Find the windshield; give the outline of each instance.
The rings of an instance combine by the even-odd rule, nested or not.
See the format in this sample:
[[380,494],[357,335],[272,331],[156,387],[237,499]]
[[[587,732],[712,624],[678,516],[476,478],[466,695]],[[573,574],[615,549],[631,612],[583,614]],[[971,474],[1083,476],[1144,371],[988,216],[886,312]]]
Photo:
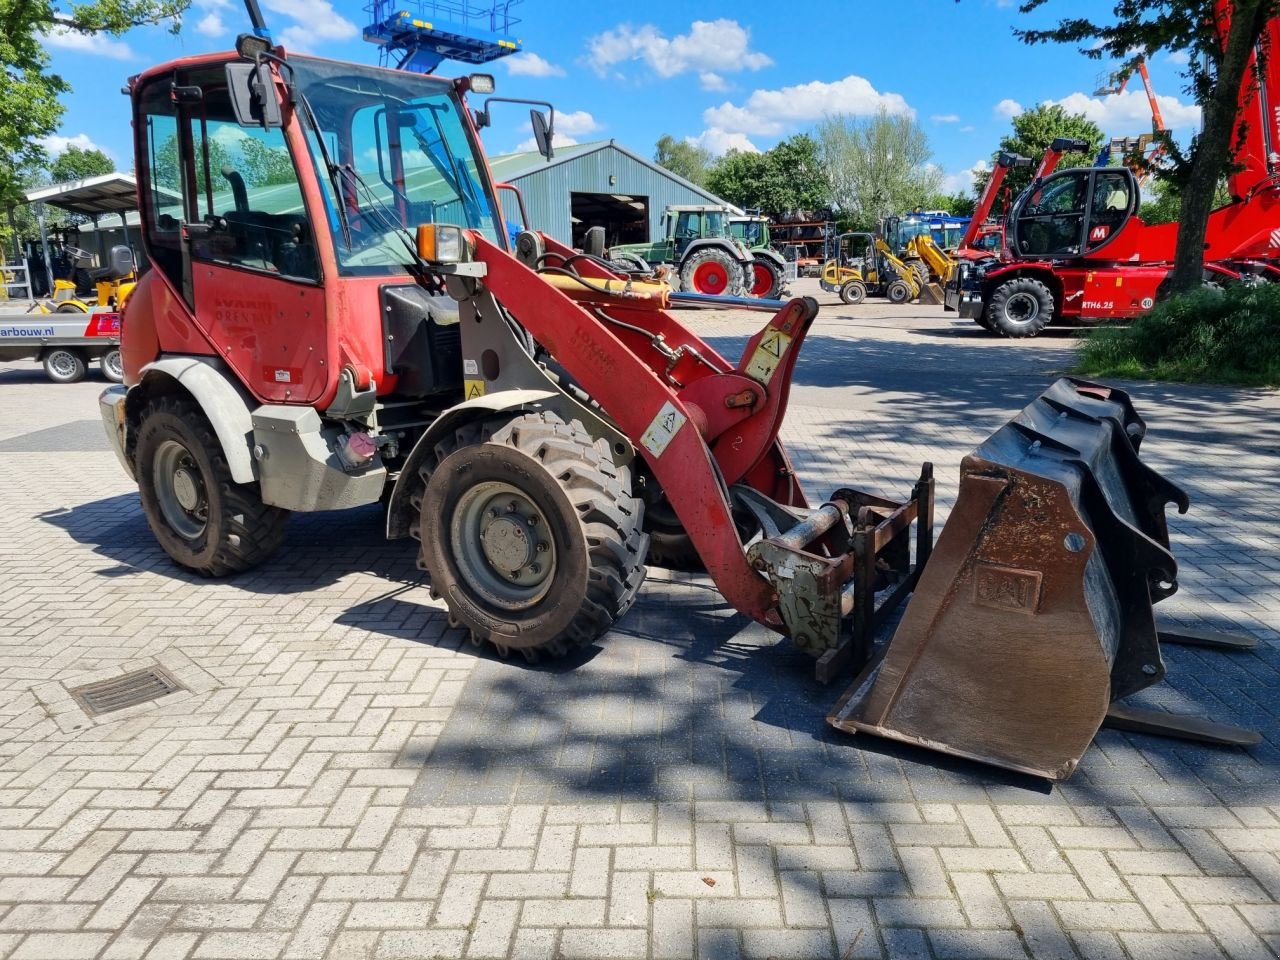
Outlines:
[[[402,272],[417,224],[448,223],[478,230],[494,243],[502,244],[482,162],[461,115],[462,105],[451,85],[415,74],[300,57],[290,58],[299,90],[314,113],[324,150],[311,129],[308,137],[326,200],[340,271],[346,275]],[[325,170],[324,152],[337,169]]]
[[762,243],[763,233],[763,224],[759,221],[750,221],[737,220],[729,222],[730,235],[743,241],[748,245],[752,246]]

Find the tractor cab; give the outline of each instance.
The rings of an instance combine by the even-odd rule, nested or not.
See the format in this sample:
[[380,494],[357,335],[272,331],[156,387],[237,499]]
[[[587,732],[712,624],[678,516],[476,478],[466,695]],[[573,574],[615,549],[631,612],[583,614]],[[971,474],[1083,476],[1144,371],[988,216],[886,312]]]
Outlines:
[[1061,171],[1034,183],[1018,197],[1008,217],[1007,230],[1010,247],[1018,259],[1071,259],[1091,256],[1110,243],[1138,210],[1140,192],[1136,177],[1127,167],[1083,168]]
[[673,245],[675,258],[679,258],[694,240],[708,238],[729,238],[728,220],[729,212],[727,208],[716,206],[671,206],[664,213],[667,240]]
[[728,222],[729,234],[749,249],[763,249],[771,247],[771,238],[768,219],[761,216],[750,216],[731,217]]

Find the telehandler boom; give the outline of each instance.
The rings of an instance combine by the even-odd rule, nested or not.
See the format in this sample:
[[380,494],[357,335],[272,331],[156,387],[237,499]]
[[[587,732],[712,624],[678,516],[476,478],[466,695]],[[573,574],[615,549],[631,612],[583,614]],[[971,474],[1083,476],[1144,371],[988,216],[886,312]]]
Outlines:
[[[185,58],[147,70],[130,81],[143,238],[152,264],[127,304],[123,348],[126,386],[106,390],[100,401],[105,428],[123,467],[137,480],[148,524],[176,563],[210,577],[246,571],[281,547],[288,513],[386,504],[386,535],[416,539],[419,563],[453,623],[503,654],[556,655],[601,638],[635,601],[649,563],[697,562],[733,607],[811,653],[824,680],[851,666],[869,670],[833,722],[1060,779],[1070,774],[1113,698],[1160,679],[1151,605],[1176,587],[1162,509],[1186,498],[1137,459],[1143,425],[1122,393],[1079,381],[1061,381],[965,463],[960,502],[932,560],[932,468],[900,502],[845,487],[811,508],[780,436],[794,370],[818,311],[814,300],[741,301],[769,314],[737,360],[724,357],[665,309],[673,293],[664,281],[621,274],[606,261],[526,230],[509,250],[500,205],[466,97],[493,90],[485,74],[451,80],[289,54],[260,35],[243,34],[232,52]],[[1003,656],[1038,685],[995,669],[951,683],[944,668],[969,643],[985,666]],[[873,633],[920,581],[897,640],[877,651]],[[971,716],[990,708],[1017,730],[986,737]],[[1072,654],[1065,671],[1045,655],[1060,640]],[[959,699],[950,712],[919,707]],[[953,621],[928,613],[942,603]]]

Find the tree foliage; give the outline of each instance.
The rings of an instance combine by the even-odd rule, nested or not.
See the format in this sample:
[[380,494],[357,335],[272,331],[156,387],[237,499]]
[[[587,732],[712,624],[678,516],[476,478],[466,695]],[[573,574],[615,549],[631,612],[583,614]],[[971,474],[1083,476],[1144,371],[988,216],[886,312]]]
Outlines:
[[680,141],[665,133],[655,144],[654,162],[700,187],[705,185],[708,167],[713,159],[710,152],[703,148],[686,141]]
[[707,189],[731,203],[744,208],[758,208],[765,216],[777,217],[792,211],[811,211],[825,206],[827,202],[826,184],[818,158],[818,143],[807,134],[799,134],[779,143],[764,153],[731,151],[714,163],[708,171],[705,184]]
[[940,190],[943,175],[931,162],[932,156],[926,134],[912,118],[904,115],[892,115],[882,108],[875,116],[865,118],[837,115],[826,118],[817,128],[820,163],[828,184],[831,200],[852,223],[869,224],[884,216],[911,209]]
[[86,149],[70,145],[48,165],[49,181],[54,184],[70,182],[114,172],[115,164],[104,152],[95,148]]
[[[1121,75],[1136,69],[1137,63],[1165,49],[1190,54],[1183,71],[1188,89],[1202,109],[1202,131],[1186,151],[1166,135],[1163,139],[1171,162],[1161,176],[1177,184],[1182,196],[1175,264],[1168,289],[1186,292],[1202,283],[1204,241],[1216,184],[1232,167],[1232,146],[1244,118],[1237,117],[1240,93],[1247,78],[1247,64],[1270,18],[1280,15],[1279,0],[1116,0],[1111,23],[1066,17],[1052,29],[1016,31],[1026,43],[1076,43],[1083,54],[1094,59],[1115,59],[1122,63]],[[1020,9],[1025,14],[1046,5],[1050,0],[1025,0]],[[1229,25],[1221,14],[1223,2],[1230,6]]]
[[[1062,137],[1083,140],[1089,145],[1086,151],[1066,153],[1058,163],[1058,170],[1092,165],[1107,136],[1100,127],[1082,114],[1070,114],[1060,105],[1041,104],[1019,114],[1012,119],[1012,131],[1002,138],[993,159],[1002,152],[1017,154],[1031,159],[1034,166],[1009,169],[1003,187],[1014,197],[1030,184],[1035,168],[1054,139]],[[990,177],[990,171],[978,171],[974,178],[975,195],[980,195]]]

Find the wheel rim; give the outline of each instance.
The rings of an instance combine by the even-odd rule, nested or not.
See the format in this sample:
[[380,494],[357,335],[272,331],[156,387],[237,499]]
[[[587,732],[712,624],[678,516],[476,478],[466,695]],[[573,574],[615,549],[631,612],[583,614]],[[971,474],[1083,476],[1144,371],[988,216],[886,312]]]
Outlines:
[[715,262],[708,262],[699,265],[694,272],[694,285],[697,292],[708,294],[718,294],[724,291],[728,284],[728,274],[723,265]]
[[771,271],[764,264],[757,262],[752,264],[753,275],[752,296],[762,297],[769,293],[773,285],[773,279]]
[[77,362],[75,357],[67,351],[57,351],[49,355],[47,362],[50,370],[59,378],[66,379],[73,377],[77,371]]
[[527,609],[544,599],[554,578],[556,563],[555,543],[545,516],[533,501],[515,486],[497,481],[486,481],[465,491],[456,504],[450,526],[450,545],[461,579],[493,606],[510,611]]
[[168,526],[181,537],[190,541],[197,540],[205,531],[208,519],[208,498],[203,476],[190,451],[178,441],[166,440],[157,449],[153,464],[153,482],[161,511]]
[[1005,318],[1014,323],[1023,324],[1033,322],[1038,316],[1041,309],[1037,298],[1028,293],[1018,292],[1009,297],[1006,301],[1004,311]]
[[118,379],[123,379],[123,366],[121,354],[119,350],[114,350],[106,354],[103,361],[109,375]]

